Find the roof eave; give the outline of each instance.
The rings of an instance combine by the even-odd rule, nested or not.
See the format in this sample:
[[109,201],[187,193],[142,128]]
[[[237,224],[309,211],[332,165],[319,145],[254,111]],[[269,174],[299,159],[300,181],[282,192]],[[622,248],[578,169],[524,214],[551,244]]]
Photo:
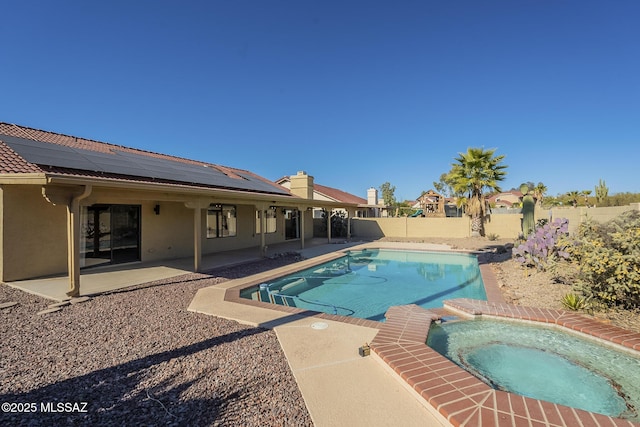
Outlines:
[[47,175],[43,173],[7,173],[3,174],[0,174],[0,184],[21,185],[45,185],[47,182]]

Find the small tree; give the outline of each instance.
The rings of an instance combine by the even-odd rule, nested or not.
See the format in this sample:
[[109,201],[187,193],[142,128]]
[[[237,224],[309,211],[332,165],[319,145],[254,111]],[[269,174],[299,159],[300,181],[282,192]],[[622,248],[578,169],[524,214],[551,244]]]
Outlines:
[[395,196],[394,194],[396,187],[391,185],[389,182],[384,182],[380,187],[381,192],[384,204],[388,206],[393,206],[396,202]]
[[579,191],[573,190],[574,191],[567,192],[566,195],[569,199],[570,202],[573,207],[577,207],[578,203],[578,199],[581,193]]
[[449,180],[449,176],[446,172],[440,175],[439,181],[433,181],[434,190],[446,197],[454,195],[454,191],[451,184]]
[[391,185],[389,182],[384,182],[380,187],[384,205],[387,207],[397,206],[397,202],[394,195],[396,187]]
[[545,194],[548,190],[546,186],[541,182],[539,182],[533,189],[533,196],[536,200],[537,205],[542,205],[542,203],[544,199]]
[[324,234],[327,231],[326,222],[327,215],[331,215],[331,235],[334,237],[347,237],[348,223],[349,219],[344,211],[333,211],[331,212],[323,209],[322,214],[322,225],[320,229]]

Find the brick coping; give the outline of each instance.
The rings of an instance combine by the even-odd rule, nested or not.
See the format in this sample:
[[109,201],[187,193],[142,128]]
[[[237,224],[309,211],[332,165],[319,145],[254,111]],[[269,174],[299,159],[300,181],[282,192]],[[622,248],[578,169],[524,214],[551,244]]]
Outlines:
[[[518,426],[522,425],[570,427],[575,426],[640,426],[632,421],[607,416],[493,389],[448,359],[426,345],[430,323],[442,317],[435,311],[424,309],[416,305],[394,306],[387,311],[386,320],[370,345],[372,350],[419,395],[454,426]],[[482,315],[551,324],[619,345],[632,351],[640,351],[640,335],[615,326],[604,324],[588,317],[563,311],[516,306],[505,303],[463,299],[445,301],[445,305],[458,311],[474,316]]]

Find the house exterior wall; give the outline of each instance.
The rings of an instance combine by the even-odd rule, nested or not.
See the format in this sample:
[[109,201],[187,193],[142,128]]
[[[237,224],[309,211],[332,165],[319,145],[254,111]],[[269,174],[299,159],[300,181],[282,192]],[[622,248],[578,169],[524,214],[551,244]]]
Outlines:
[[67,214],[65,206],[55,206],[47,202],[42,195],[40,186],[23,185],[19,186],[5,184],[2,188],[2,281],[10,281],[37,277],[67,272],[67,237],[66,222]]
[[[185,207],[184,203],[174,202],[164,202],[142,201],[141,206],[141,261],[154,261],[193,256],[193,210]],[[160,207],[160,212],[157,216],[153,209],[157,203]],[[202,228],[203,232],[206,233],[206,228]]]
[[[0,281],[14,281],[58,274],[67,274],[67,208],[63,205],[52,205],[42,195],[41,185],[2,185],[0,189],[0,219],[2,228],[0,234]],[[141,235],[140,246],[141,261],[145,262],[190,257],[194,255],[194,210],[186,207],[184,201],[161,200],[165,198],[176,199],[172,196],[129,190],[112,190],[100,188],[94,190],[88,198],[80,202],[82,207],[96,204],[137,205],[141,207],[140,231]],[[252,204],[235,204],[237,219],[237,235],[233,237],[206,238],[206,225],[207,209],[201,209],[202,255],[230,250],[260,247],[262,237],[256,231],[256,206]],[[285,241],[285,217],[278,209],[276,233],[266,233],[264,242],[268,245]],[[313,225],[310,212],[304,212],[307,217],[305,237],[311,238],[313,234]],[[160,207],[160,214],[153,212],[157,203]]]

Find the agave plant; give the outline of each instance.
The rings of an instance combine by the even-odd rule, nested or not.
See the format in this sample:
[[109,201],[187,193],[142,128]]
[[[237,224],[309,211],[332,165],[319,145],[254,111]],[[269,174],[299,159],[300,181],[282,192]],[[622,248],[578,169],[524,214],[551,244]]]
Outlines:
[[588,309],[589,305],[588,299],[572,293],[564,295],[561,301],[562,305],[569,310],[574,311],[578,311]]

